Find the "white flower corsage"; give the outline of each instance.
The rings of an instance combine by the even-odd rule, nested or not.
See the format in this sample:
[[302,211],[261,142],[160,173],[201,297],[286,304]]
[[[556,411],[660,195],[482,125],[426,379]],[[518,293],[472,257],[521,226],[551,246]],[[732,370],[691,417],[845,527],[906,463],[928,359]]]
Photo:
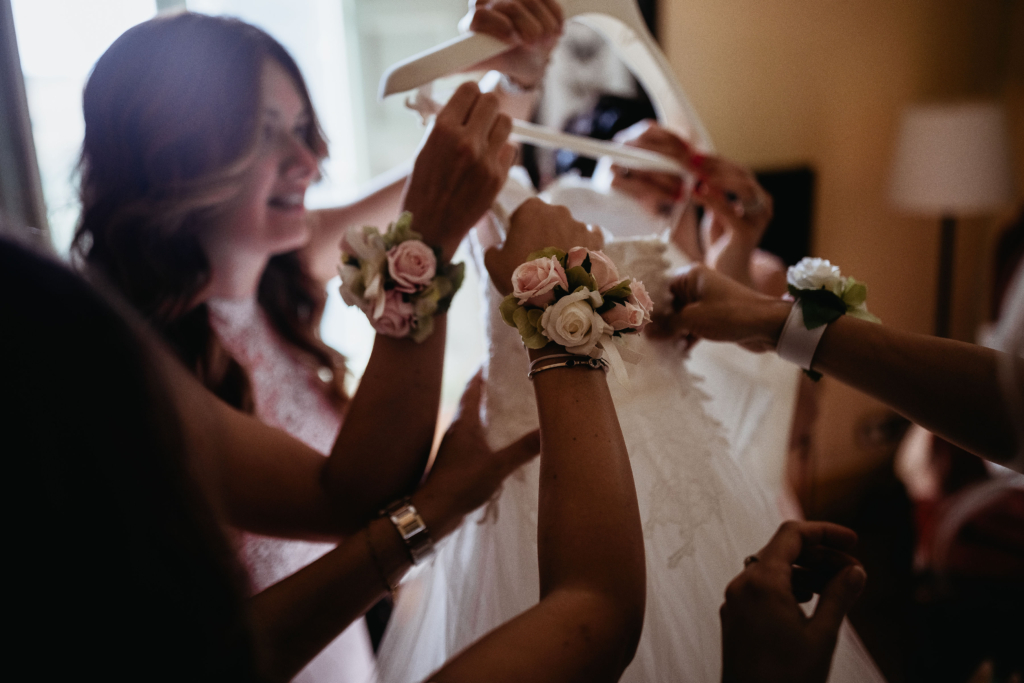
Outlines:
[[[866,305],[867,286],[851,277],[844,277],[839,268],[825,259],[806,257],[787,270],[787,289],[801,310],[803,325],[808,331],[815,330],[834,321],[844,314],[872,322],[881,322],[879,318],[869,312]],[[822,375],[806,367],[805,372],[816,381]],[[779,347],[783,347],[787,340],[780,337]]]
[[345,302],[364,311],[377,333],[396,338],[410,338],[419,344],[433,333],[434,316],[446,312],[455,293],[460,287],[464,276],[464,264],[448,264],[439,268],[440,250],[426,245],[412,228],[412,213],[405,212],[382,234],[375,226],[353,227],[346,231],[339,270],[341,280],[340,293]]
[[528,260],[515,270],[512,277],[513,291],[500,303],[500,314],[507,325],[517,328],[527,348],[539,349],[552,342],[564,347],[568,353],[598,358],[607,355],[613,372],[624,382],[624,374],[620,354],[613,341],[628,334],[640,332],[651,320],[653,303],[642,282],[620,276],[614,263],[602,251],[590,251],[582,247],[573,248],[567,253],[552,246],[529,255]]

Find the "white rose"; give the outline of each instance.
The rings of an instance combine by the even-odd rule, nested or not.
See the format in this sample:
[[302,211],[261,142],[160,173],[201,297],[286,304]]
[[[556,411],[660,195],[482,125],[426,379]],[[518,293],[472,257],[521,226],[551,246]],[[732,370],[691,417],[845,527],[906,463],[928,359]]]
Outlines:
[[841,274],[839,267],[831,264],[828,260],[819,258],[805,257],[797,264],[789,268],[787,272],[787,283],[797,289],[804,290],[816,290],[824,288],[834,293],[838,296],[842,296],[845,280]]
[[354,226],[346,230],[342,244],[342,250],[359,260],[361,265],[368,263],[374,264],[378,268],[382,266],[386,258],[386,249],[382,237],[377,229],[372,227],[358,227]]
[[571,354],[590,355],[604,335],[610,335],[615,330],[594,310],[594,306],[600,306],[603,300],[599,293],[587,290],[582,290],[563,297],[543,311],[541,322],[544,334],[555,343],[564,346]]

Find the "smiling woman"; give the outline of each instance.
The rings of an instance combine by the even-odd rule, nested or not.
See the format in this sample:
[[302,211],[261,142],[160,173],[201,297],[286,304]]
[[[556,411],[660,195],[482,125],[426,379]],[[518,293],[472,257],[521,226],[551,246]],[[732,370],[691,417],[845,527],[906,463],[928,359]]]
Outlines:
[[[343,228],[411,212],[419,238],[445,263],[492,202],[512,162],[515,150],[507,142],[511,121],[498,112],[498,98],[468,83],[459,88],[428,134],[407,182],[391,182],[376,199],[342,208],[334,222],[305,214],[306,193],[328,150],[303,77],[289,53],[267,33],[243,21],[185,12],[151,19],[124,32],[98,60],[84,91],[85,136],[81,161],[82,211],[72,253],[83,269],[108,281],[153,324],[205,386],[226,402],[287,433],[326,456],[314,477],[342,534],[357,531],[386,507],[412,494],[424,472],[436,428],[446,337],[446,315],[438,312],[430,335],[414,339],[377,336],[358,390],[350,399],[343,391],[344,359],[321,342],[318,328]],[[285,581],[329,551],[332,545],[244,533],[238,543],[254,592],[286,596],[303,584]],[[373,659],[367,627],[361,620],[342,633],[294,680],[363,683],[373,675]],[[319,633],[318,650],[350,622],[334,613]],[[304,493],[287,502],[289,508],[306,509],[311,498]]]
[[318,159],[308,142],[313,121],[308,102],[299,91],[293,78],[276,60],[266,58],[260,79],[261,109],[258,115],[258,138],[251,163],[241,180],[242,188],[229,202],[224,214],[198,237],[210,263],[211,280],[205,292],[211,297],[233,299],[245,298],[254,293],[270,256],[295,250],[305,245],[311,236],[304,201],[307,188],[316,175]]
[[334,403],[342,404],[342,358],[320,342],[314,331],[325,297],[305,273],[295,252],[308,238],[301,198],[327,148],[299,70],[287,52],[263,31],[239,21],[183,14],[151,20],[126,31],[98,61],[83,95],[86,128],[81,165],[82,212],[73,247],[74,253],[112,282],[168,337],[179,353],[213,391],[235,405],[253,407],[246,374],[220,346],[209,325],[205,302],[212,298],[242,299],[257,295],[277,333],[297,348],[311,369],[326,368],[337,381],[329,382]]
[[[153,19],[125,31],[98,61],[84,91],[85,136],[81,161],[81,212],[72,254],[116,287],[150,320],[205,385],[222,399],[295,436],[322,454],[330,453],[340,430],[342,408],[349,402],[343,389],[344,359],[320,341],[317,328],[326,297],[322,284],[308,275],[297,250],[309,243],[310,233],[304,203],[307,189],[328,149],[299,69],[283,47],[261,30],[240,21],[186,13]],[[239,542],[254,591],[261,591],[329,551],[331,544],[279,540],[245,533]],[[344,632],[297,680],[364,681],[373,671],[373,656],[365,623],[359,622]]]

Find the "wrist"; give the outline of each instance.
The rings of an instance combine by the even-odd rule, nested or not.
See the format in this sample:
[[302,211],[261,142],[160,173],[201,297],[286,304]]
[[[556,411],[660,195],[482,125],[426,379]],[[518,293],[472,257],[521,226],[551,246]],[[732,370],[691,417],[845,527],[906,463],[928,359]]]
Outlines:
[[465,516],[471,510],[464,510],[453,495],[440,491],[435,491],[432,483],[428,482],[409,498],[419,512],[435,543],[448,535],[460,526]]
[[791,311],[793,303],[782,299],[769,299],[758,313],[758,327],[761,340],[775,349],[778,343],[782,330]]
[[567,354],[565,348],[552,342],[539,349],[527,349],[531,362],[552,355]]
[[421,239],[427,246],[439,249],[441,253],[440,262],[445,264],[451,261],[461,241],[454,241],[443,237],[443,231],[438,226],[439,221],[433,220],[424,210],[419,213],[412,207],[407,205],[402,209],[413,214],[413,230],[420,235]]

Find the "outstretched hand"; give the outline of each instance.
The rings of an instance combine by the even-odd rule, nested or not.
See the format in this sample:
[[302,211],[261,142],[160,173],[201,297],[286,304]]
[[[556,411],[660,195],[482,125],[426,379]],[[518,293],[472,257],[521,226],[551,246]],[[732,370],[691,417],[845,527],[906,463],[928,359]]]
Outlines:
[[498,111],[498,98],[492,94],[481,94],[475,83],[463,83],[435,119],[431,130],[418,154],[405,191],[404,209],[413,213],[413,229],[421,234],[427,243],[441,248],[444,260],[449,260],[469,230],[491,205],[505,180],[516,154],[515,148],[507,142],[511,129],[511,119]]
[[[728,586],[725,601],[720,610],[723,640],[723,683],[753,682],[764,683],[824,683],[827,678],[840,627],[847,612],[859,596],[866,582],[866,574],[858,561],[848,554],[857,541],[856,534],[851,529],[824,522],[785,522],[769,542]],[[821,595],[813,615],[808,617],[798,604],[810,599],[813,592]]]
[[565,206],[550,205],[537,198],[531,198],[522,204],[511,217],[510,226],[504,243],[498,247],[490,247],[485,254],[485,265],[497,289],[505,296],[512,291],[512,273],[525,260],[530,253],[548,247],[556,247],[567,252],[574,247],[581,246],[591,250],[600,250],[604,243],[603,236],[599,229],[576,221]]
[[535,88],[543,78],[550,55],[562,33],[564,18],[561,6],[557,0],[471,0],[469,13],[463,18],[460,26],[474,32],[490,35],[515,47],[473,67],[473,70],[493,69],[502,72],[522,87]]
[[[619,132],[614,139],[628,145],[660,153],[676,160],[691,174],[694,183],[693,200],[715,214],[728,231],[734,232],[737,238],[756,247],[772,215],[772,198],[760,185],[749,170],[720,156],[701,154],[686,141],[652,120],[645,120]],[[685,197],[688,188],[685,180],[676,175],[632,170],[613,164],[613,187],[632,196],[654,213],[659,213],[666,207]]]
[[656,337],[680,339],[692,344],[701,339],[737,343],[750,351],[760,352],[774,350],[792,304],[781,299],[763,295],[703,265],[697,265],[679,272],[669,285],[673,296],[673,314],[657,317],[648,329]]
[[443,536],[458,526],[464,516],[487,502],[494,494],[508,475],[538,455],[540,450],[539,431],[533,431],[501,450],[493,451],[488,447],[480,419],[480,406],[483,384],[482,374],[478,372],[468,383],[461,400],[457,415],[444,436],[435,461],[425,483],[417,493],[416,498],[431,497],[445,502],[444,507],[448,512],[440,522],[440,528],[431,528],[439,536]]

